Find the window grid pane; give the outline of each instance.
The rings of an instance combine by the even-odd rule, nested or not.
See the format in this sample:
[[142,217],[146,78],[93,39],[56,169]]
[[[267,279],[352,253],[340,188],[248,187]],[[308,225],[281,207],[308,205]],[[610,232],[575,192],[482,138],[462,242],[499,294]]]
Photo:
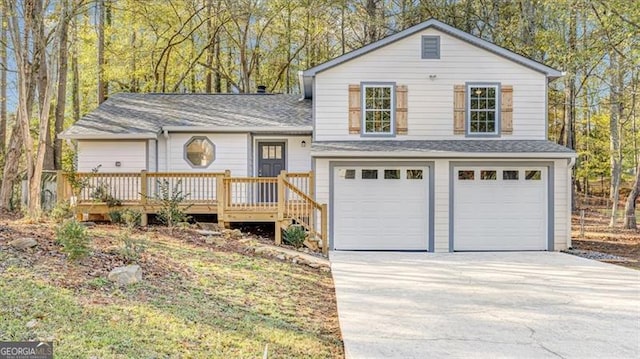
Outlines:
[[392,133],[391,128],[392,94],[392,88],[388,86],[365,86],[365,133]]
[[492,86],[473,86],[469,88],[469,133],[496,133],[497,93],[496,88]]

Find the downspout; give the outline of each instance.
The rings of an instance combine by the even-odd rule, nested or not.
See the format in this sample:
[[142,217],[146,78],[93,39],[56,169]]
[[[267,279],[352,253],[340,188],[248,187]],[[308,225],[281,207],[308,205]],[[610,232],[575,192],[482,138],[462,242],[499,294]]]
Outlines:
[[159,150],[158,145],[159,147],[159,142],[157,138],[155,140],[155,172],[159,172]]
[[170,154],[169,147],[169,134],[168,130],[164,130],[163,133],[165,140],[165,172],[169,172],[169,152]]
[[567,204],[567,227],[566,232],[567,244],[567,248],[572,248],[571,231],[571,227],[572,205],[573,201],[572,172],[574,166],[576,162],[576,158],[572,157],[568,162],[567,173],[567,184],[569,191],[569,200]]

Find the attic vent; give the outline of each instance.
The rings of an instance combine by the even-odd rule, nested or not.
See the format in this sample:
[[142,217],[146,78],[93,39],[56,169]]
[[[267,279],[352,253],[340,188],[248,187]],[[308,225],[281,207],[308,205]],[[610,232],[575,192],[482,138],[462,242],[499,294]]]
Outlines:
[[426,36],[422,36],[422,59],[440,59],[440,36],[430,36],[424,35]]
[[257,93],[260,94],[265,94],[266,92],[266,86],[264,85],[258,85],[257,88]]

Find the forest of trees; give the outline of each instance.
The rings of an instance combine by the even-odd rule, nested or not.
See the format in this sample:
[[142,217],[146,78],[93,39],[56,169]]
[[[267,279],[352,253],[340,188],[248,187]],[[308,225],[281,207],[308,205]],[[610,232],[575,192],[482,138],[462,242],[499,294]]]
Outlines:
[[43,170],[69,169],[74,147],[55,138],[57,134],[116,92],[254,92],[258,84],[265,84],[269,92],[298,93],[298,72],[431,18],[435,18],[482,38],[566,72],[566,76],[551,83],[549,93],[549,139],[576,150],[579,156],[574,173],[575,196],[596,194],[610,198],[613,227],[620,200],[628,199],[624,226],[635,228],[635,204],[638,193],[639,159],[638,102],[640,67],[640,0],[169,0],[0,0],[0,167],[3,171],[0,189],[0,209],[15,210],[15,190],[20,178],[28,179],[29,203],[26,214],[39,216],[41,178]]

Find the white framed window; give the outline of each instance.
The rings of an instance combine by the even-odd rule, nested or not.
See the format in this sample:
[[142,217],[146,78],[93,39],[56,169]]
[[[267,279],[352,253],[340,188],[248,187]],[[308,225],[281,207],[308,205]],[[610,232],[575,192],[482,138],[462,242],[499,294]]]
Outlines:
[[362,84],[362,108],[363,118],[362,135],[394,135],[395,107],[395,85],[386,83],[374,84]]
[[500,88],[499,84],[468,84],[466,93],[467,95],[467,135],[499,135],[499,128]]
[[198,168],[207,168],[215,159],[215,146],[206,136],[193,136],[184,144],[184,159],[191,167]]

